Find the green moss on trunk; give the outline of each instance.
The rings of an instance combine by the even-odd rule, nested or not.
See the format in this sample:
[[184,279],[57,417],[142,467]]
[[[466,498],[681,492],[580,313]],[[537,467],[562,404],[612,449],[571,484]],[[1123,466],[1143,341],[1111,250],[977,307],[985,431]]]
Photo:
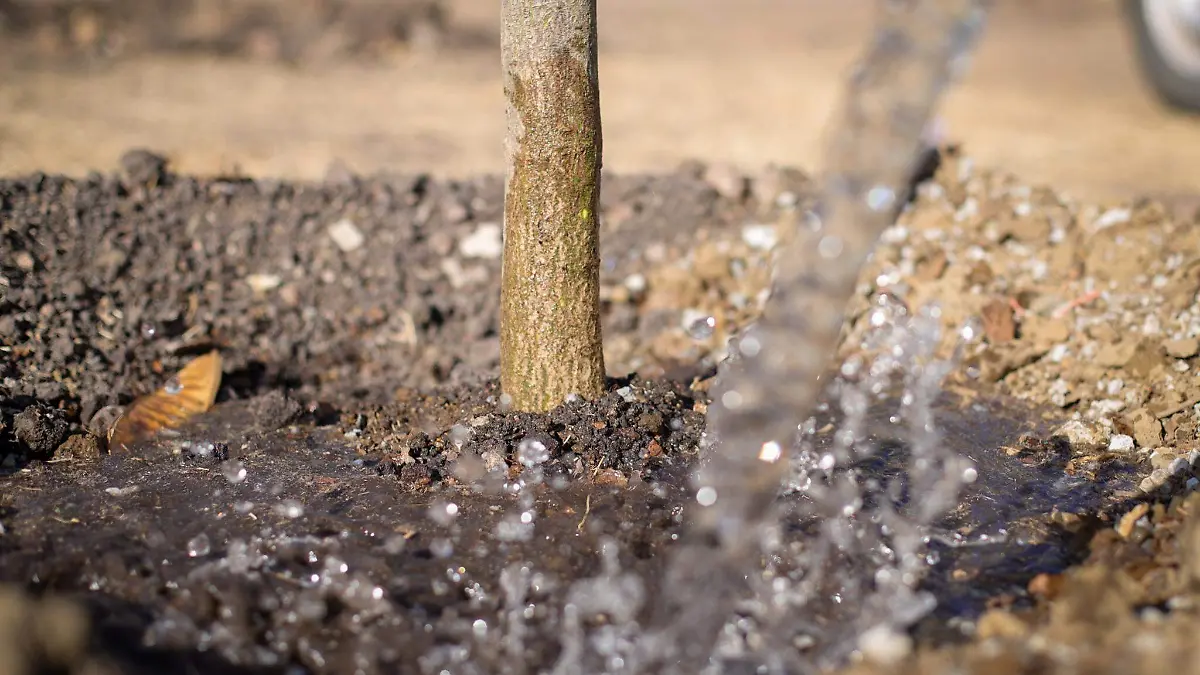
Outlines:
[[592,399],[603,392],[604,370],[599,311],[599,240],[597,216],[602,145],[596,53],[595,0],[563,0],[557,1],[503,0],[502,46],[508,121],[501,329],[501,385],[517,410],[544,411],[560,403],[571,392]]

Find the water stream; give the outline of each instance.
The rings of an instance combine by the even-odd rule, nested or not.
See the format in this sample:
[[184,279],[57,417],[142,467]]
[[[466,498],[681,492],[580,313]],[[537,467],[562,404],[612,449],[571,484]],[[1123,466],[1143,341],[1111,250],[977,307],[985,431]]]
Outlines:
[[[905,373],[905,415],[915,432],[908,484],[923,497],[917,508],[900,515],[883,499],[874,515],[851,524],[836,515],[856,510],[892,486],[835,476],[834,469],[855,459],[854,425],[846,426],[841,451],[812,460],[804,452],[793,456],[798,430],[816,403],[823,371],[841,333],[844,309],[855,289],[859,272],[884,228],[893,222],[919,158],[923,133],[943,93],[962,70],[985,20],[985,3],[978,0],[904,0],[879,3],[878,22],[867,51],[852,74],[830,138],[820,204],[778,254],[771,296],[764,317],[733,345],[710,408],[708,450],[695,479],[697,505],[691,511],[689,536],[674,556],[652,630],[639,651],[639,668],[662,664],[666,673],[697,673],[710,664],[716,636],[750,592],[777,523],[776,495],[789,477],[812,512],[831,517],[820,538],[784,555],[791,571],[757,590],[769,624],[778,625],[805,605],[835,553],[855,548],[858,555],[883,555],[887,560],[867,581],[875,590],[858,593],[858,614],[851,632],[882,644],[899,640],[899,631],[930,609],[929,600],[912,591],[923,566],[920,530],[952,506],[969,467],[939,443],[929,415],[929,397],[935,393],[947,366],[930,360],[940,321],[933,307],[920,317],[904,317],[879,306],[877,325],[896,327],[881,357],[866,365],[866,388],[848,387],[842,401],[850,420],[865,412],[868,394],[880,393],[891,373]],[[795,650],[768,646],[766,668],[784,673],[802,665],[784,655]],[[849,645],[835,643],[828,655],[843,656]],[[964,339],[973,339],[972,329],[964,328]]]

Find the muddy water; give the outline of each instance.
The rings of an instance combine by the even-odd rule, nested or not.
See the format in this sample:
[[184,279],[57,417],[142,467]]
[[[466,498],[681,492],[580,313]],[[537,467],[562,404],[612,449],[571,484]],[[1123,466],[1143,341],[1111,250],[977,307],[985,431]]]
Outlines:
[[[655,598],[664,560],[681,533],[680,514],[693,495],[686,487],[687,461],[667,461],[623,486],[571,476],[572,458],[557,452],[540,466],[543,484],[519,488],[522,466],[469,488],[443,477],[421,491],[397,479],[387,457],[357,454],[339,426],[304,425],[256,432],[250,402],[226,402],[177,438],[159,440],[134,457],[110,457],[98,463],[36,464],[6,479],[0,548],[0,578],[37,589],[83,593],[96,613],[100,652],[127,664],[152,653],[173,663],[204,664],[203,672],[240,672],[235,667],[302,668],[288,673],[406,672],[533,673],[557,661],[567,626],[559,615],[572,582],[593,577],[611,624],[584,622],[590,635],[619,641],[619,616],[645,617],[644,598]],[[1068,478],[1057,456],[1020,436],[1045,432],[1035,412],[1008,401],[964,402],[945,395],[936,414],[947,443],[976,462],[978,476],[959,509],[936,531],[931,553],[939,557],[926,584],[939,599],[940,610],[920,628],[929,637],[945,638],[980,611],[987,598],[1025,583],[1036,572],[1061,569],[1074,559],[1073,538],[1052,522],[1050,511],[1095,513],[1120,502],[1133,477],[1115,476],[1097,484]],[[890,421],[894,406],[880,405],[869,413],[868,442],[880,448],[872,462],[857,468],[878,475],[897,473],[906,465],[903,436]],[[834,587],[814,611],[803,647],[820,651],[823,626],[836,625],[843,611]],[[800,543],[811,534],[811,523],[791,522],[785,536]],[[464,457],[473,456],[494,439],[473,437],[464,447]],[[582,662],[593,673],[609,666],[591,651]],[[616,556],[606,569],[600,553],[606,545]],[[516,527],[526,510],[533,528]],[[1027,448],[1010,456],[1000,447]]]

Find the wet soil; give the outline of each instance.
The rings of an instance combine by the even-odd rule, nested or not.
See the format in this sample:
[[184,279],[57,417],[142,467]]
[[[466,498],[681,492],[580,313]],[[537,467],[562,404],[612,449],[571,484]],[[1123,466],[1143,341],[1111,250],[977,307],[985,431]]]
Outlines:
[[[602,211],[602,279],[609,388],[598,402],[573,401],[544,416],[508,411],[496,386],[500,180],[341,175],[319,184],[179,175],[152,153],[135,150],[116,171],[77,179],[35,174],[0,181],[0,578],[13,589],[1,604],[2,672],[390,672],[535,672],[552,668],[569,631],[557,613],[569,592],[592,594],[592,628],[647,612],[691,495],[684,477],[698,453],[709,386],[726,339],[761,310],[771,248],[804,215],[812,188],[802,172],[774,168],[749,177],[722,166],[688,165],[668,174],[606,177]],[[1150,202],[1104,210],[976,168],[949,151],[939,170],[888,234],[862,280],[841,357],[855,357],[864,313],[882,294],[912,307],[938,300],[947,332],[972,316],[984,321],[986,339],[956,370],[936,409],[945,442],[975,460],[978,476],[931,546],[938,554],[925,585],[941,600],[937,612],[914,630],[919,650],[899,667],[926,673],[954,660],[986,673],[1003,656],[1042,673],[1127,645],[1119,637],[1172,640],[1189,626],[1194,586],[1187,557],[1196,504],[1179,497],[1195,486],[1196,434],[1192,395],[1200,329],[1190,318],[1200,247],[1188,225]],[[188,426],[122,453],[104,448],[104,409],[153,390],[193,357],[216,347],[226,363],[217,406]],[[880,450],[869,471],[898,472],[907,450],[890,401],[880,401],[869,418],[868,437]],[[1153,672],[1114,658],[1109,672]],[[848,609],[828,605],[814,609],[833,620]]]

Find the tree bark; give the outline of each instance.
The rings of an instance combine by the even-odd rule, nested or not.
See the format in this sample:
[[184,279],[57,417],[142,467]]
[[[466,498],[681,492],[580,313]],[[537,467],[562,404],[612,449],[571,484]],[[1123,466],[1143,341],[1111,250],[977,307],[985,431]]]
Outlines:
[[502,58],[507,115],[504,245],[501,298],[501,387],[517,410],[545,411],[561,403],[570,393],[592,399],[602,395],[605,376],[599,310],[599,237],[597,217],[602,147],[597,57],[596,0],[502,0]]

